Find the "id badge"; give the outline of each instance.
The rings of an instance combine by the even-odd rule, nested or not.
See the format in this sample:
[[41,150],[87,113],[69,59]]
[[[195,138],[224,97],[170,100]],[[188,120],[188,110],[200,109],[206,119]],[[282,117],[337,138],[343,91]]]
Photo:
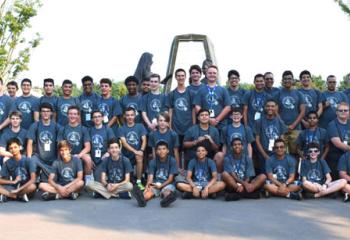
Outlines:
[[85,114],[86,118],[85,116],[86,121],[91,121],[91,114]]
[[349,141],[345,140],[342,142],[346,145],[348,145],[348,142]]
[[100,149],[96,149],[95,152],[95,157],[97,158],[101,158],[101,150]]
[[261,113],[260,112],[256,112],[254,118],[254,120],[259,120],[261,117]]
[[215,118],[215,113],[213,109],[209,109],[209,114],[210,118]]
[[277,179],[277,174],[273,174],[273,178],[276,179]]
[[49,143],[45,143],[44,146],[44,151],[46,152],[50,151],[50,144]]
[[153,119],[152,120],[152,124],[155,124],[156,126],[157,122],[157,119],[155,118]]
[[269,151],[273,151],[274,144],[275,140],[273,139],[269,139],[269,144],[268,149]]
[[109,120],[107,115],[106,114],[103,118],[103,122],[106,123],[108,123]]

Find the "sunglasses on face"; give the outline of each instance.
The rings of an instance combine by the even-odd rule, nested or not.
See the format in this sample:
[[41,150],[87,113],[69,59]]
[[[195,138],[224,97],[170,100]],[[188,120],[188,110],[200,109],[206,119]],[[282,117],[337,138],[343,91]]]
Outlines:
[[276,146],[273,148],[278,149],[282,149],[286,147],[284,146]]
[[348,109],[339,109],[336,111],[341,112],[348,112],[350,110]]
[[314,153],[319,153],[319,150],[317,149],[309,149],[308,152],[309,154]]

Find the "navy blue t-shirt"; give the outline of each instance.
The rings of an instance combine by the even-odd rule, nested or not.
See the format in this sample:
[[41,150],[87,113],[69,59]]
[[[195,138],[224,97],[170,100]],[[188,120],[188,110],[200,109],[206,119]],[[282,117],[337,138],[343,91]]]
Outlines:
[[0,124],[6,120],[10,112],[12,103],[12,99],[8,96],[7,95],[3,95],[1,96],[0,97]]
[[0,174],[0,177],[4,179],[11,180],[9,179],[15,180],[17,176],[20,176],[21,181],[19,183],[24,184],[30,180],[30,176],[31,174],[36,172],[36,167],[34,163],[28,158],[24,156],[22,156],[20,160],[16,161],[15,159],[11,158],[6,161],[2,167]]
[[174,175],[178,173],[177,168],[176,161],[173,157],[169,156],[168,156],[167,160],[163,162],[157,157],[149,162],[148,173],[149,174],[154,176],[153,181],[154,183],[159,182],[159,183],[163,183],[168,179],[170,175]]
[[1,133],[0,142],[0,146],[6,148],[7,144],[7,141],[11,139],[11,138],[15,138],[19,139],[23,148],[25,149],[26,146],[27,130],[20,128],[20,131],[17,133],[13,132],[11,128],[11,126],[10,126],[6,128],[5,128],[2,134]]
[[55,174],[56,180],[60,185],[64,185],[68,184],[73,181],[77,178],[78,173],[83,171],[82,162],[79,158],[73,156],[71,160],[67,163],[66,163],[59,159],[55,161],[54,162],[52,166],[52,172],[50,172]]
[[248,144],[253,142],[254,140],[253,133],[250,127],[245,127],[242,123],[239,127],[235,127],[231,124],[223,128],[221,132],[221,142],[225,144],[226,144],[228,150],[233,148],[232,147],[232,143],[231,145],[233,139],[238,138],[242,140],[244,152],[247,154],[247,148]]
[[303,160],[301,166],[301,175],[302,177],[306,177],[307,180],[312,182],[321,184],[322,186],[326,180],[326,174],[331,172],[331,171],[325,160],[321,159],[313,163],[309,160]]
[[244,95],[243,102],[244,106],[247,106],[247,110],[248,110],[247,114],[248,122],[249,127],[253,128],[255,120],[259,120],[255,118],[257,112],[261,114],[263,113],[264,108],[265,104],[269,97],[269,96],[265,91],[259,92],[258,93],[255,89],[250,91],[249,91]]
[[240,159],[236,159],[230,154],[224,158],[224,171],[228,173],[235,173],[236,175],[239,179],[244,181],[248,178],[255,176],[255,173],[252,159],[247,156],[246,154],[242,154]]
[[326,130],[322,128],[316,128],[316,130],[314,131],[309,130],[311,129],[306,129],[301,132],[298,137],[296,143],[300,146],[304,153],[305,155],[307,152],[308,148],[307,145],[313,142],[319,144],[321,152],[321,156],[323,153],[325,145],[329,142],[328,135]]
[[317,111],[318,109],[318,104],[322,102],[321,99],[321,92],[315,89],[305,89],[301,88],[297,90],[300,92],[301,92],[304,97],[305,107],[305,117],[311,111]]
[[167,107],[166,107],[168,104],[166,95],[162,93],[158,94],[154,94],[150,92],[143,96],[142,101],[142,112],[145,112],[150,122],[157,118],[158,114],[162,112],[167,111]]
[[216,166],[213,160],[209,158],[207,158],[203,161],[199,161],[196,157],[189,162],[188,167],[188,171],[192,172],[192,179],[194,182],[205,183],[209,182],[212,178],[212,173],[217,172]]
[[61,125],[59,126],[66,126],[68,123],[68,115],[67,117],[68,112],[68,108],[73,105],[80,107],[80,103],[78,98],[72,97],[68,98],[70,99],[66,99],[63,97],[59,97],[57,101],[56,111],[57,115],[57,123]]
[[107,183],[111,183],[116,184],[114,183],[119,183],[125,180],[125,174],[133,172],[133,169],[129,160],[129,159],[123,156],[120,156],[118,160],[114,160],[110,157],[103,161],[101,166],[102,172],[106,173],[107,181]]
[[[346,124],[341,124],[337,118],[335,119],[329,123],[327,130],[328,135],[330,140],[335,137],[339,137],[341,141],[342,142],[349,145],[350,143],[350,120],[348,120]],[[330,148],[330,153],[340,154],[344,153],[344,151],[334,146],[331,141]]]
[[174,148],[180,147],[179,146],[179,140],[178,136],[176,132],[170,129],[169,129],[164,133],[162,133],[158,130],[154,131],[149,134],[148,145],[153,148],[155,148],[158,142],[161,141],[165,141],[168,145],[169,150],[169,154],[174,157]]
[[36,97],[31,95],[29,96],[21,96],[16,98],[12,105],[10,113],[11,112],[16,111],[20,111],[22,114],[22,118],[21,127],[26,128],[24,129],[29,129],[30,125],[34,122],[34,112],[38,112],[39,111],[38,106],[39,99]]
[[193,97],[190,92],[190,90],[186,89],[185,92],[181,93],[176,89],[173,90],[173,91],[168,94],[168,98],[169,108],[173,109],[172,116],[172,128],[176,133],[180,135],[184,135],[187,130],[193,125],[192,117],[193,101]]
[[134,96],[128,95],[123,96],[120,100],[120,104],[122,112],[124,113],[127,108],[132,107],[134,110],[135,108],[136,114],[135,123],[142,123],[141,111],[142,103],[142,96],[139,94],[138,94]]
[[62,140],[66,140],[71,144],[72,150],[72,154],[79,154],[84,147],[84,143],[92,141],[91,140],[88,130],[87,129],[87,128],[79,124],[75,127],[73,127],[69,125],[67,125],[60,130],[58,137],[58,142]]
[[95,93],[88,95],[84,93],[78,97],[79,100],[81,108],[81,117],[82,125],[86,127],[92,127],[93,125],[91,114],[93,111],[98,110],[98,107],[100,100],[101,97]]
[[[142,136],[146,136],[147,132],[145,128],[142,124],[138,123],[137,123],[130,127],[126,125],[128,124],[125,124],[121,127],[118,130],[118,138],[119,138],[123,137],[130,146],[137,150],[140,150],[142,145]],[[128,157],[130,160],[134,158],[134,153],[130,152],[126,148],[122,148],[122,152],[124,156]]]
[[102,156],[107,152],[108,144],[108,143],[111,139],[115,139],[115,136],[111,128],[104,126],[103,127],[98,129],[95,126],[88,129],[91,140],[91,157],[95,164],[99,164],[102,160]]
[[336,118],[336,109],[337,105],[341,102],[348,102],[348,99],[346,95],[342,92],[337,91],[333,92],[328,91],[324,91],[321,95],[321,100],[323,103],[327,101],[330,103],[330,106],[323,109],[323,113],[320,117],[319,124],[322,128],[327,129],[329,123]]
[[296,163],[295,159],[291,156],[287,154],[286,154],[284,158],[281,160],[277,159],[275,155],[272,155],[266,162],[266,173],[272,173],[276,179],[280,182],[285,183],[288,179],[290,174],[291,174],[295,173],[296,169]]
[[343,171],[347,173],[347,175],[350,175],[350,152],[346,152],[346,153],[342,155],[338,162],[337,170],[339,171]]

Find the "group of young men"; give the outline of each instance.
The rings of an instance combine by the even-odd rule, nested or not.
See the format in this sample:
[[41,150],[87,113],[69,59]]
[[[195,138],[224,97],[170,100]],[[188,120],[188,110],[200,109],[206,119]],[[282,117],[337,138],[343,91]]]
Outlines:
[[[186,70],[180,69],[175,70],[176,88],[167,94],[161,92],[160,77],[157,73],[141,81],[131,75],[124,82],[129,93],[119,99],[112,98],[112,81],[104,77],[99,83],[101,95],[94,92],[94,81],[89,75],[82,78],[83,93],[78,97],[72,97],[73,82],[65,79],[62,84],[62,96],[54,96],[54,79],[44,79],[44,95],[38,99],[31,94],[32,81],[28,79],[21,80],[22,96],[16,96],[17,85],[14,81],[7,84],[9,95],[5,95],[2,79],[0,82],[0,154],[2,158],[0,177],[0,203],[12,198],[28,202],[38,188],[44,201],[63,198],[77,199],[84,186],[95,197],[114,198],[135,198],[141,207],[146,206],[147,201],[155,197],[161,197],[160,206],[166,207],[177,199],[176,189],[182,192],[182,198],[215,198],[217,193],[224,191],[226,201],[273,195],[301,200],[303,189],[304,197],[316,198],[341,191],[346,202],[350,191],[350,133],[349,110],[350,89],[342,92],[336,90],[336,79],[334,75],[327,76],[327,90],[322,93],[313,87],[310,71],[302,71],[299,76],[301,88],[295,89],[295,79],[291,71],[285,71],[282,76],[282,88],[273,88],[274,78],[273,73],[257,74],[254,78],[254,89],[248,91],[240,87],[240,76],[237,70],[229,70],[227,87],[218,85],[218,69],[214,64],[202,69],[196,64],[189,69],[189,83],[187,87]],[[202,80],[202,70],[205,76]]]

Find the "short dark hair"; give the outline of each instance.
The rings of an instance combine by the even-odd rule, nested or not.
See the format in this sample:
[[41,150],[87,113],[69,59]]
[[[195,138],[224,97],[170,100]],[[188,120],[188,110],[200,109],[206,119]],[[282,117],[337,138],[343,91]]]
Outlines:
[[320,145],[319,144],[315,142],[312,142],[307,145],[307,149],[314,148],[320,149]]
[[255,82],[257,78],[263,78],[264,80],[264,75],[260,73],[259,73],[254,76],[254,80]]
[[268,102],[274,102],[277,106],[278,104],[278,103],[275,99],[271,98],[268,98],[265,103],[265,107]]
[[311,73],[307,70],[304,70],[300,73],[299,78],[300,79],[301,79],[303,75],[307,75],[311,77]]
[[22,146],[21,142],[19,138],[15,137],[16,138],[11,138],[7,141],[6,145],[6,149],[9,150],[10,145],[14,143],[18,145],[18,146]]
[[317,118],[319,118],[318,113],[315,111],[311,111],[307,113],[307,118],[309,118],[309,116],[313,114],[316,115]]
[[46,78],[45,80],[44,78],[43,84],[45,87],[45,83],[52,83],[54,86],[54,79],[50,78]]
[[241,115],[243,113],[242,108],[238,107],[233,107],[235,108],[232,108],[231,114],[235,112],[239,112]]
[[16,81],[11,81],[9,82],[8,82],[6,86],[10,86],[9,85],[15,86],[18,91],[18,85]]
[[197,116],[198,118],[200,114],[204,112],[210,113],[209,112],[209,110],[204,108],[202,108],[198,111]]
[[102,78],[100,81],[100,86],[102,83],[109,84],[107,85],[112,86],[112,81],[108,78]]
[[137,77],[133,76],[129,76],[125,79],[124,84],[126,85],[130,82],[135,82],[138,86],[139,82],[139,81]]
[[282,77],[283,78],[286,76],[291,75],[294,79],[294,76],[292,72],[293,71],[287,70],[283,72]]
[[186,77],[186,71],[184,69],[180,68],[179,68],[175,71],[175,75],[176,77],[177,73],[181,72],[185,72],[184,73]]
[[78,106],[76,105],[72,105],[68,107],[68,109],[67,113],[71,110],[77,110],[79,115],[80,115],[80,110]]
[[88,81],[93,83],[93,78],[90,76],[85,76],[81,79],[82,85],[83,83]]
[[330,77],[331,78],[335,78],[335,75],[332,75],[332,74],[328,76],[327,77],[326,81],[328,81]]
[[94,110],[91,112],[91,116],[92,118],[95,113],[100,113],[103,117],[103,114],[101,110]]
[[66,79],[62,82],[62,86],[68,84],[73,85],[72,81],[68,79]]
[[191,65],[190,69],[189,70],[190,75],[192,71],[192,70],[196,70],[202,74],[202,70],[200,66],[198,65]]
[[166,147],[168,150],[169,146],[167,142],[163,140],[159,140],[161,141],[158,141],[156,145],[156,149],[157,149],[161,146],[166,146]]
[[264,78],[266,78],[266,76],[270,74],[273,75],[273,73],[271,72],[265,72],[264,74]]
[[207,69],[212,68],[216,69],[218,72],[218,67],[215,65],[209,65]]
[[24,82],[28,82],[31,86],[32,85],[32,81],[28,78],[24,78],[21,82],[21,84],[22,86]]
[[72,148],[70,143],[68,142],[70,141],[64,140],[60,141],[59,142],[57,148],[57,150],[59,150],[65,147],[69,148],[70,150]]
[[242,139],[238,137],[236,137],[232,139],[231,142],[231,147],[235,141],[240,141],[242,144]]
[[109,145],[116,144],[119,146],[120,149],[121,145],[120,141],[114,138],[113,138],[109,140],[107,146],[108,144],[108,148],[111,146]]
[[44,102],[40,104],[39,109],[41,112],[43,108],[50,109],[50,111],[53,111],[53,108],[51,104],[47,102]]
[[284,144],[284,147],[286,145],[284,140],[281,138],[279,138],[275,140],[274,145],[277,145],[275,144],[280,142]]
[[124,110],[124,114],[129,111],[134,111],[132,112],[136,113],[136,109],[133,107],[130,106],[128,107]]
[[14,116],[18,117],[22,119],[22,113],[19,111],[13,111],[9,114],[9,118],[12,118],[10,117]]
[[238,76],[236,77],[240,78],[240,75],[238,71],[236,70],[230,70],[228,73],[227,77],[229,78],[233,75]]

